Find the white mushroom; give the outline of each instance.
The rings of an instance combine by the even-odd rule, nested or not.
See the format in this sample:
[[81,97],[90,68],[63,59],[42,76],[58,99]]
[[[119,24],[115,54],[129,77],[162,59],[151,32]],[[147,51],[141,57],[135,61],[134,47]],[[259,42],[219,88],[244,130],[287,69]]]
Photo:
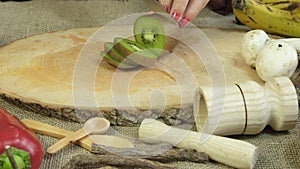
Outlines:
[[[244,36],[242,41],[241,50],[241,54],[247,64],[253,67],[255,67],[255,64],[258,52],[262,49],[266,40],[271,39],[265,31],[257,29],[258,30],[252,30],[247,32]],[[284,38],[278,40],[284,41],[288,43],[293,46],[298,51],[296,52],[300,53],[300,38],[287,38],[283,39]]]
[[298,58],[296,49],[291,45],[284,41],[280,40],[274,40],[270,39],[265,42],[265,44],[262,49],[258,52],[256,60],[256,69],[257,73],[262,80],[266,81],[271,78],[280,76],[284,76],[291,77],[296,69],[296,68],[298,64]]
[[261,49],[264,45],[264,44],[269,37],[263,30],[251,30],[246,33],[243,38],[241,48],[241,54],[243,58],[244,58],[247,64],[253,67],[255,67],[255,65],[257,54]]

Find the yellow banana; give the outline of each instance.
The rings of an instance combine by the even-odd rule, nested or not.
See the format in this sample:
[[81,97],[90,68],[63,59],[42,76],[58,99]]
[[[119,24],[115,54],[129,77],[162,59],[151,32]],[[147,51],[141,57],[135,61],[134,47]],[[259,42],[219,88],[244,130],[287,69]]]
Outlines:
[[274,34],[291,37],[300,37],[300,12],[297,12],[300,8],[296,6],[289,10],[286,10],[275,7],[272,5],[270,5],[271,0],[233,0],[233,10],[238,20],[247,26],[253,29],[261,29],[269,33]]
[[[239,10],[241,9],[237,9],[234,7],[233,9],[234,13],[236,17],[237,21],[253,29],[261,29],[261,25],[260,27],[252,18],[248,17],[248,16],[244,10],[243,9]],[[235,2],[235,0],[233,2],[233,6],[234,6],[236,5]],[[238,3],[237,6],[238,5],[239,5]]]
[[245,2],[241,0],[233,0],[233,11],[238,21],[247,26],[253,29],[262,29],[266,32],[271,33],[275,33],[273,34],[277,33],[272,30],[267,29],[269,28],[265,28],[260,25],[257,24],[256,21],[247,14],[248,10],[244,9],[245,8],[244,4]]
[[264,3],[262,4],[268,5],[275,8],[288,11],[292,13],[300,15],[300,0],[259,0],[259,2]]

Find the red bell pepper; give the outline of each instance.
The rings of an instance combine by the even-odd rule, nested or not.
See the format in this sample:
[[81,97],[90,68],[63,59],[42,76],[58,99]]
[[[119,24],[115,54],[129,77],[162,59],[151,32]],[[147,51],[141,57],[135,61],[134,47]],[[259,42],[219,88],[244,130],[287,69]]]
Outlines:
[[[2,108],[0,106],[0,164],[0,168],[6,168],[2,165],[7,165],[6,163],[9,159],[3,160],[3,156],[6,155],[5,151],[5,147],[9,145],[9,146],[13,147],[14,158],[17,163],[21,160],[21,163],[28,165],[24,169],[30,165],[29,168],[34,169],[39,169],[44,155],[44,149],[37,136],[32,130],[28,128],[14,116]],[[26,153],[29,153],[30,159],[26,159]]]

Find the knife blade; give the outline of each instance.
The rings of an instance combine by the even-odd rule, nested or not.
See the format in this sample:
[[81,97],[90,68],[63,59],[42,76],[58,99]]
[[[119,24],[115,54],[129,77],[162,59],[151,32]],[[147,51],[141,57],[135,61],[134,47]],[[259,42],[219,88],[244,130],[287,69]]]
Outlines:
[[167,13],[165,10],[158,1],[154,0],[143,0],[145,4],[149,7],[154,11],[156,12],[168,14]]
[[179,26],[179,23],[174,20],[174,18],[172,18],[170,14],[165,11],[165,10],[159,2],[155,0],[143,0],[146,5],[155,12],[160,13],[162,14],[167,21],[173,24],[175,24]]

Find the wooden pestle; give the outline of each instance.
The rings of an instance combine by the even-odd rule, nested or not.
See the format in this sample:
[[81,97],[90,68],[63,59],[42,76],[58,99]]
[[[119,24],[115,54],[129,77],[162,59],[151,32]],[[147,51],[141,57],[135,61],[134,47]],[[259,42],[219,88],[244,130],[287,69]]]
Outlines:
[[198,132],[171,127],[159,121],[152,119],[144,119],[140,126],[139,131],[139,138],[148,143],[158,143],[163,142],[168,143],[180,148],[189,149],[193,149],[199,152],[205,152],[209,157],[211,159],[236,168],[253,168],[257,160],[257,147],[247,142],[219,136],[216,136]]
[[218,135],[254,134],[261,132],[265,127],[266,125],[270,125],[275,131],[282,131],[294,128],[297,122],[298,112],[298,102],[296,90],[291,80],[287,77],[277,77],[268,81],[262,86],[253,81],[249,81],[239,84],[229,86],[224,89],[225,96],[221,94],[217,97],[212,95],[212,91],[215,90],[208,87],[201,87],[196,91],[194,108],[197,130],[203,132]]

